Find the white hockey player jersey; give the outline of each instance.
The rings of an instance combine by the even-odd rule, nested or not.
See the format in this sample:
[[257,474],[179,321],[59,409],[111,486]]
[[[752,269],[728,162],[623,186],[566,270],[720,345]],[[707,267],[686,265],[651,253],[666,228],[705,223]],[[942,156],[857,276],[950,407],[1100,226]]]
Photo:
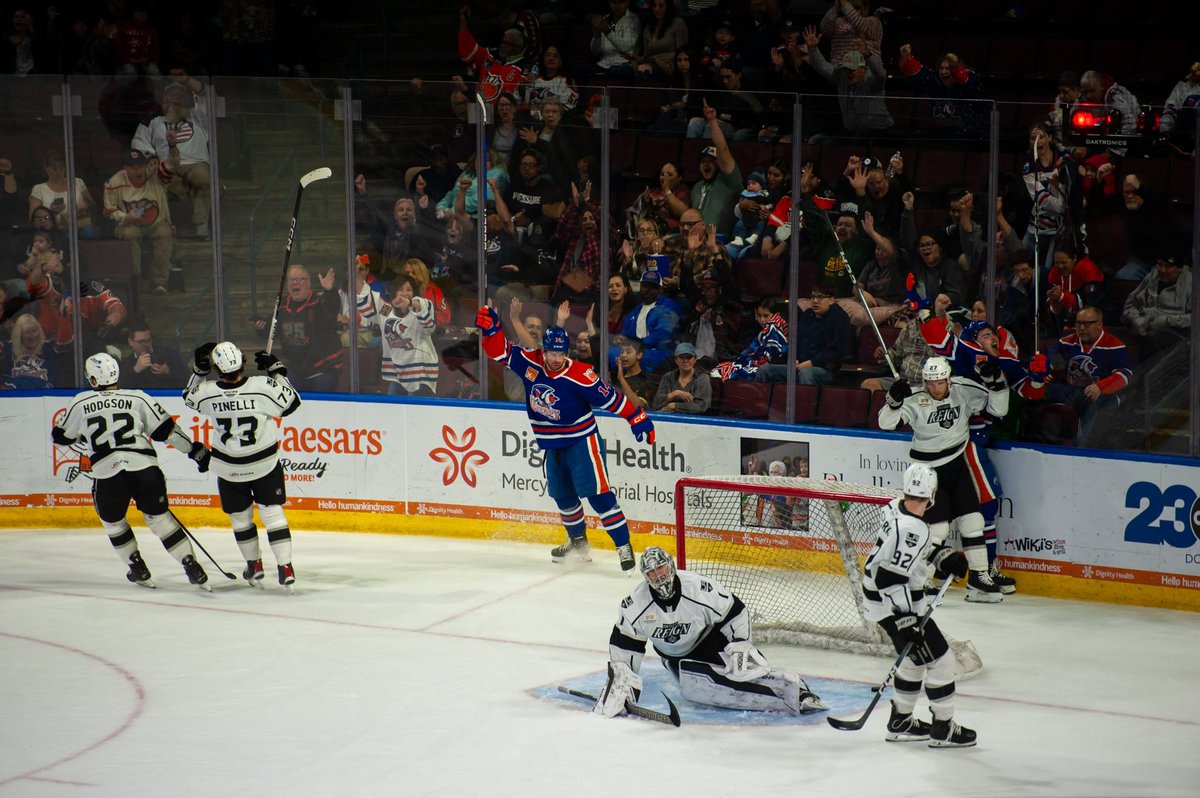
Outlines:
[[969,439],[971,416],[985,411],[1000,419],[1007,414],[1009,390],[989,391],[977,382],[961,377],[951,377],[947,397],[935,401],[922,387],[906,398],[899,409],[885,405],[879,412],[879,421],[881,429],[894,430],[904,421],[914,429],[910,455],[913,460],[935,467],[946,464],[963,452]]
[[681,569],[677,574],[676,592],[669,601],[659,598],[644,580],[621,604],[621,614],[610,639],[610,656],[613,662],[625,662],[635,671],[639,670],[648,640],[660,656],[676,660],[685,658],[716,628],[730,641],[750,639],[751,627],[749,612],[741,600],[715,580]]
[[926,603],[924,591],[932,566],[932,558],[943,547],[933,542],[928,523],[903,508],[903,498],[896,498],[884,508],[884,519],[880,527],[879,536],[864,565],[863,591],[864,595],[864,616],[874,622],[901,613],[922,614]]
[[437,387],[439,358],[431,337],[436,324],[434,308],[431,301],[414,295],[408,312],[401,316],[394,310],[390,315],[377,315],[383,339],[382,376],[384,380],[399,383],[407,392],[412,393],[424,386],[434,393]]
[[238,382],[211,381],[194,373],[183,396],[186,405],[213,420],[215,427],[210,442],[212,456],[211,468],[219,477],[236,482],[249,482],[269,474],[278,462],[278,418],[293,413],[300,405],[300,398],[285,377],[276,378],[260,375],[244,377]]
[[122,471],[136,471],[158,466],[157,455],[151,439],[167,443],[187,454],[192,442],[160,404],[141,390],[117,389],[88,391],[75,397],[62,419],[52,430],[52,439],[60,445],[78,445],[84,447],[91,460],[93,474],[97,479],[109,478]]

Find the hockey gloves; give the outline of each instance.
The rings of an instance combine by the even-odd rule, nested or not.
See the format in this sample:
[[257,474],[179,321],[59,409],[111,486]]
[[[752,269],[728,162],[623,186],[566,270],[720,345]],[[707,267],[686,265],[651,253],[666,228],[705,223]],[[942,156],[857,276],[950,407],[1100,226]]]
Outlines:
[[905,286],[905,292],[908,303],[909,310],[920,315],[919,311],[926,310],[931,306],[929,300],[925,297],[921,295],[917,288],[917,281],[914,274],[910,272],[906,277]]
[[655,432],[653,424],[643,408],[634,415],[627,419],[631,427],[636,441],[641,442],[644,435],[647,442],[652,446],[655,442]]
[[199,473],[205,473],[209,470],[209,466],[211,458],[211,453],[200,441],[195,441],[192,446],[187,456],[196,463]]
[[1007,383],[1000,365],[995,360],[988,360],[981,363],[977,366],[976,370],[984,385],[989,391],[1001,391],[1007,389]]
[[209,374],[212,367],[211,356],[212,352],[216,346],[216,342],[206,342],[194,350],[194,372],[200,376],[205,376]]
[[484,306],[479,308],[477,315],[475,324],[481,331],[483,336],[487,337],[495,334],[501,332],[501,324],[499,316],[492,306]]
[[939,579],[945,579],[953,577],[964,578],[968,575],[968,561],[962,552],[945,549],[935,560],[935,576]]
[[886,401],[888,406],[893,409],[899,409],[906,398],[912,395],[912,390],[907,380],[901,378],[896,380],[888,390]]
[[608,680],[593,710],[594,713],[607,717],[614,717],[626,713],[626,703],[637,703],[642,687],[642,678],[625,663],[614,663],[610,661],[608,665]]
[[1050,375],[1050,368],[1047,357],[1044,353],[1040,353],[1033,356],[1030,361],[1029,370],[1032,380],[1038,383],[1045,383],[1049,381]]
[[287,377],[287,367],[274,355],[265,351],[260,351],[255,353],[255,360],[257,368],[261,371],[265,371],[270,377]]
[[915,614],[905,613],[896,616],[892,619],[896,633],[894,640],[895,645],[902,651],[904,646],[909,645],[908,657],[916,666],[929,665],[935,658],[924,639],[922,630],[918,628],[918,619]]
[[725,666],[725,676],[731,680],[740,682],[751,681],[766,676],[770,674],[770,667],[765,657],[760,650],[747,640],[731,641],[720,654]]

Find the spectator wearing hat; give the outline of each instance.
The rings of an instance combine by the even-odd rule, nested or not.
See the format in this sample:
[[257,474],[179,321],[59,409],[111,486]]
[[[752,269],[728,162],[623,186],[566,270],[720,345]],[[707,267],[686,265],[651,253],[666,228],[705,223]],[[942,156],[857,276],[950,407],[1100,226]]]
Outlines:
[[700,60],[701,74],[706,78],[714,83],[718,81],[721,68],[732,61],[740,61],[739,47],[736,38],[736,32],[731,21],[723,20],[716,25],[711,36],[705,43],[702,49]]
[[691,343],[681,341],[674,349],[675,369],[667,373],[660,382],[658,390],[652,403],[652,408],[657,411],[687,414],[704,414],[711,404],[712,390],[709,375],[697,371],[697,351]]
[[702,112],[708,124],[713,145],[703,149],[700,155],[699,170],[701,179],[693,185],[691,193],[692,206],[699,211],[705,223],[715,226],[715,233],[727,235],[733,226],[733,209],[737,196],[743,189],[741,172],[729,148],[726,137],[720,126],[716,110],[703,101]]
[[836,88],[844,129],[855,137],[862,137],[890,130],[894,123],[885,103],[884,88],[886,73],[878,55],[872,54],[864,43],[856,50],[848,50],[838,61],[831,63],[822,55],[818,47],[821,37],[814,26],[809,25],[803,33],[812,68]]
[[[803,385],[827,385],[832,383],[836,372],[848,357],[852,334],[850,318],[840,306],[832,292],[818,285],[812,291],[809,307],[801,313],[797,321],[795,356],[793,366],[796,372],[796,383]],[[786,382],[788,364],[765,364],[754,375],[757,382]]]
[[725,249],[731,260],[735,263],[755,250],[757,244],[766,228],[766,218],[772,206],[766,186],[766,178],[762,170],[754,170],[746,180],[746,187],[734,209],[736,220],[732,232],[732,237]]
[[[667,260],[665,256],[653,255],[648,258],[649,267],[642,273],[640,283],[640,296],[641,304],[630,311],[622,322],[621,335],[625,338],[638,340],[643,346],[643,368],[652,372],[671,357],[672,348],[681,317],[680,307],[662,293],[662,270],[666,268]],[[610,352],[610,366],[615,367],[617,351],[613,348]]]
[[[124,155],[122,169],[113,175],[104,185],[104,215],[113,222],[116,237],[130,242],[135,272],[148,280],[153,293],[165,293],[173,252],[174,236],[164,178],[151,164],[149,158],[140,150],[130,149]],[[145,270],[143,252],[144,247],[150,248],[149,268]]]
[[1187,258],[1182,256],[1159,257],[1155,267],[1127,297],[1123,309],[1122,320],[1136,335],[1143,353],[1162,352],[1187,341],[1190,336],[1193,285]]
[[699,211],[693,208],[683,212],[680,221],[681,234],[666,241],[663,246],[663,253],[667,258],[670,265],[669,271],[664,270],[663,288],[671,295],[678,298],[681,305],[692,306],[698,301],[700,293],[697,283],[699,276],[706,272],[715,272],[727,291],[733,288],[732,268],[727,252],[717,241],[715,227],[704,220]]
[[693,307],[693,313],[682,327],[686,327],[686,337],[695,342],[697,356],[707,362],[701,366],[707,370],[715,362],[730,361],[737,357],[742,348],[740,334],[742,315],[740,303],[727,297],[717,274],[711,270],[703,273],[698,280],[700,299]]

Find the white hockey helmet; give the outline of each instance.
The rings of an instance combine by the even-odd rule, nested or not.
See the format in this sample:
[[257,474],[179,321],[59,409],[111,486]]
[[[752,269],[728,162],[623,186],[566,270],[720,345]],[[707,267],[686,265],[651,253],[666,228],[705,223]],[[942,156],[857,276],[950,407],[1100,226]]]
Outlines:
[[113,386],[117,383],[119,375],[119,363],[111,355],[102,352],[88,357],[85,363],[85,372],[93,387]]
[[[660,547],[649,547],[643,552],[640,563],[640,568],[652,590],[661,598],[668,599],[675,593],[676,565],[670,554]],[[666,571],[660,571],[665,565]]]
[[936,492],[938,480],[936,470],[923,463],[912,463],[905,471],[903,477],[903,493],[908,496],[933,499]]
[[243,366],[243,356],[241,350],[231,342],[225,341],[216,345],[212,351],[211,359],[218,372],[224,375],[233,374],[241,370]]
[[952,371],[949,362],[946,358],[939,356],[931,356],[926,361],[922,369],[922,380],[929,381],[948,380],[951,376]]

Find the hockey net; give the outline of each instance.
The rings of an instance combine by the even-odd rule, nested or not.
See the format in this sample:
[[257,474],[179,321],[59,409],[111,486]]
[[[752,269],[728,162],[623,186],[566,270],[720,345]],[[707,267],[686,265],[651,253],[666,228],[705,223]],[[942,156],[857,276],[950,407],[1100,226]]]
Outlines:
[[[876,540],[886,504],[901,494],[881,487],[797,477],[733,476],[708,479],[681,479],[676,486],[676,542],[679,567],[712,577],[740,597],[750,610],[756,641],[806,645],[892,657],[896,651],[880,626],[864,618],[861,568]],[[959,678],[970,678],[983,667],[970,641],[950,640],[958,664]]]

